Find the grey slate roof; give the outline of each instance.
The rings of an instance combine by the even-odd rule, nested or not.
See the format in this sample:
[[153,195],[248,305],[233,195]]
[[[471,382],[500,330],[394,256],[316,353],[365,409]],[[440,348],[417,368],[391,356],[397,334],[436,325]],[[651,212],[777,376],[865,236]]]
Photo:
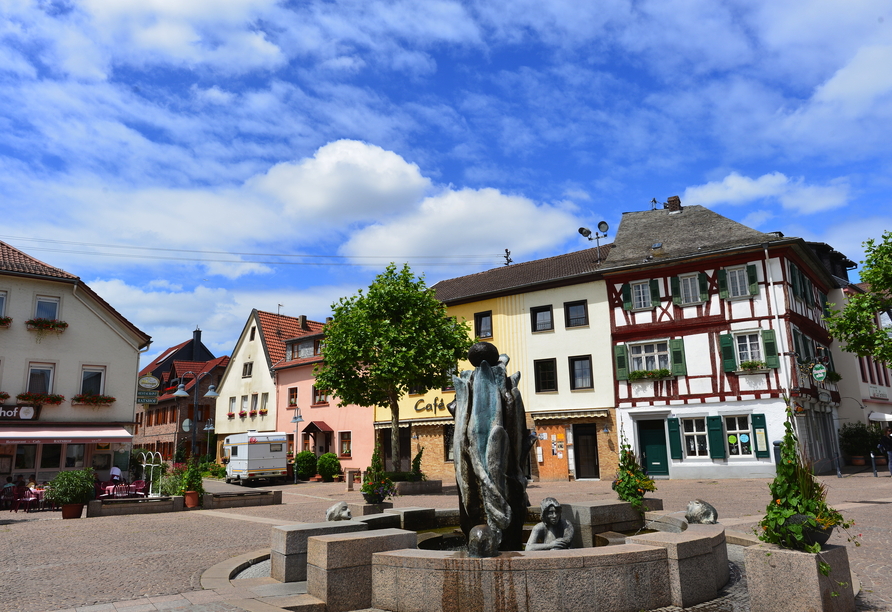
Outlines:
[[[684,206],[680,211],[674,212],[664,209],[624,213],[608,258],[602,269],[606,271],[613,268],[687,257],[752,245],[760,245],[768,242],[789,241],[773,233],[763,233],[720,215],[702,206]],[[662,248],[655,250],[651,248],[655,243],[662,243]],[[650,261],[647,256],[654,256]]]
[[[433,285],[437,299],[448,304],[472,298],[480,299],[485,296],[492,296],[504,293],[515,293],[522,289],[534,290],[536,286],[548,283],[567,284],[586,276],[599,273],[597,247],[547,258],[505,266],[466,276],[441,281]],[[602,267],[612,245],[608,244],[600,246]]]

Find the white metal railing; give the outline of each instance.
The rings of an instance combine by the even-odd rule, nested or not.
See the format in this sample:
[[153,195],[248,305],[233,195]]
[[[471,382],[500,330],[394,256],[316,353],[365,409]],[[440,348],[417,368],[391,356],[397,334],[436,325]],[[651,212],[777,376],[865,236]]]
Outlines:
[[140,453],[144,479],[147,483],[147,497],[160,496],[160,483],[163,470],[164,461],[160,452],[151,452],[147,453]]

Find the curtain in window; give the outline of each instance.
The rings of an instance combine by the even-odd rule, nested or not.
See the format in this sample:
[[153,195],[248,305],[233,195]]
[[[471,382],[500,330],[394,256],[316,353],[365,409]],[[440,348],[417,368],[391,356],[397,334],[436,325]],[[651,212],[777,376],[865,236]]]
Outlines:
[[51,370],[47,369],[42,369],[32,368],[30,372],[28,391],[32,393],[50,393],[50,386]]

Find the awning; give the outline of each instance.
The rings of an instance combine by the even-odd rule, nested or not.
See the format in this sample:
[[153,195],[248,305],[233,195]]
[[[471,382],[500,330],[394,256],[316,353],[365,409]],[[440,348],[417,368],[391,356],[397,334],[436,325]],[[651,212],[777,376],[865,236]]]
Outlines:
[[82,426],[77,428],[59,427],[29,428],[20,428],[0,427],[0,444],[73,443],[99,443],[112,442],[119,443],[132,441],[132,434],[122,427],[94,427]]
[[[436,425],[450,425],[454,424],[454,419],[450,417],[441,419],[434,418],[410,420],[402,420],[398,423],[400,428],[406,428],[415,425],[419,426]],[[374,423],[374,428],[381,430],[385,429],[389,431],[392,427],[392,423],[389,421],[378,421]]]
[[888,422],[892,421],[892,414],[885,413],[879,412],[871,412],[868,417],[869,421],[884,422]]
[[311,421],[301,432],[310,434],[322,432],[333,432],[333,429],[324,422],[322,421]]
[[527,416],[532,417],[534,421],[545,420],[567,419],[588,418],[605,418],[609,417],[609,411],[604,409],[597,410],[586,410],[564,411],[537,413],[528,411]]

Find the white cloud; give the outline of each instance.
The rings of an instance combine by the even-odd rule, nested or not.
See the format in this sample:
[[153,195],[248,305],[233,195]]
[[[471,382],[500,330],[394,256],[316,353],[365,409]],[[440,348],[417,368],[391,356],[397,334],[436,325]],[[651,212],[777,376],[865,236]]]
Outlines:
[[791,179],[779,172],[763,175],[754,179],[732,172],[722,180],[686,188],[683,199],[686,204],[693,205],[713,206],[721,204],[738,205],[748,204],[768,199],[776,200],[786,209],[805,214],[810,214],[844,206],[849,199],[849,188],[846,179],[838,179],[823,185],[807,185],[803,178]]

